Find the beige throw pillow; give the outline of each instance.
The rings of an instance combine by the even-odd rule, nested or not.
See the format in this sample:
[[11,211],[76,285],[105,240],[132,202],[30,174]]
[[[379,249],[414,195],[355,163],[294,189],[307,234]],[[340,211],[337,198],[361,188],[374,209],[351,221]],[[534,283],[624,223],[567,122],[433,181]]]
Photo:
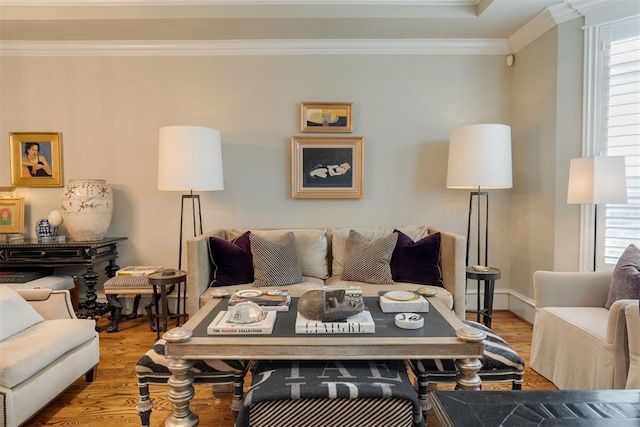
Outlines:
[[397,241],[398,235],[393,233],[385,237],[373,240],[369,240],[356,231],[351,230],[346,244],[344,269],[341,279],[349,281],[357,281],[376,284],[390,284],[394,283],[391,272],[390,261]]

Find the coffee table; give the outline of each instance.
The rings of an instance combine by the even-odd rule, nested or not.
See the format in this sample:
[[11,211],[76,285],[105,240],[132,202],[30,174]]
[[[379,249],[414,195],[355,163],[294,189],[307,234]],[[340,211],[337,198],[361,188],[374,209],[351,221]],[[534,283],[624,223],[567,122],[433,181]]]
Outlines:
[[[289,312],[279,312],[272,335],[207,335],[206,327],[220,310],[226,310],[227,299],[212,299],[193,316],[184,326],[171,329],[162,336],[166,339],[165,354],[170,360],[168,367],[173,373],[169,380],[169,400],[174,404],[174,413],[164,422],[167,427],[198,426],[198,416],[190,410],[189,404],[194,395],[193,378],[188,372],[195,359],[269,360],[354,360],[455,359],[460,374],[457,380],[457,388],[465,390],[480,390],[481,381],[477,374],[481,367],[484,334],[469,336],[460,333],[469,331],[459,318],[436,297],[429,298],[430,310],[425,316],[425,327],[415,330],[406,330],[396,327],[394,323],[395,313],[382,313],[378,303],[378,297],[365,297],[365,303],[376,323],[376,334],[339,334],[303,335],[294,333],[297,298],[293,298]],[[464,335],[465,341],[457,336]]]

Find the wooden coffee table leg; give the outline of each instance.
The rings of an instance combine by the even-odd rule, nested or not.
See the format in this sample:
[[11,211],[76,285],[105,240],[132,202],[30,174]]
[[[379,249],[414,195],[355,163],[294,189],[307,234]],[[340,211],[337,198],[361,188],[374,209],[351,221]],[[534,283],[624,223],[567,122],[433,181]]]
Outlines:
[[170,387],[168,395],[169,400],[173,403],[174,408],[173,413],[165,422],[165,427],[196,427],[199,423],[199,416],[191,411],[189,405],[194,395],[193,376],[189,371],[194,362],[180,359],[173,359],[168,363],[168,367],[172,374],[167,382]]
[[458,374],[456,378],[456,390],[480,390],[482,381],[478,374],[482,367],[482,363],[479,359],[469,358],[457,359],[455,363],[458,370]]

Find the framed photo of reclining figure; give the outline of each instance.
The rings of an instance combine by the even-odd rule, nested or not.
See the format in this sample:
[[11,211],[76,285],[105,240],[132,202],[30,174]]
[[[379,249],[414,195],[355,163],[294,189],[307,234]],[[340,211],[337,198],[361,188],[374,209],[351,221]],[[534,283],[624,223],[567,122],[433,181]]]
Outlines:
[[346,137],[331,137],[293,136],[291,144],[291,194],[293,198],[314,198],[318,199],[363,198],[363,180],[364,166],[363,162],[364,138],[360,136]]

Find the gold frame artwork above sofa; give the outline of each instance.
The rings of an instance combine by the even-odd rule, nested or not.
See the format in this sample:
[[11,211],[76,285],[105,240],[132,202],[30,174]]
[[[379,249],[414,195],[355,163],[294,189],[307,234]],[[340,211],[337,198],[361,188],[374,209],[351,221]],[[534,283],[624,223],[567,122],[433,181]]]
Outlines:
[[353,103],[333,102],[328,103],[314,102],[302,102],[300,106],[300,131],[304,133],[351,133],[353,130]]
[[[62,134],[58,132],[10,132],[10,140],[12,185],[16,187],[63,187],[62,170],[62,153],[61,146]],[[36,161],[30,163],[26,151],[33,145],[37,145]]]
[[364,138],[360,136],[346,137],[329,137],[293,136],[291,144],[291,197],[297,198],[333,199],[350,198],[363,198],[363,189],[364,164],[363,162]]

